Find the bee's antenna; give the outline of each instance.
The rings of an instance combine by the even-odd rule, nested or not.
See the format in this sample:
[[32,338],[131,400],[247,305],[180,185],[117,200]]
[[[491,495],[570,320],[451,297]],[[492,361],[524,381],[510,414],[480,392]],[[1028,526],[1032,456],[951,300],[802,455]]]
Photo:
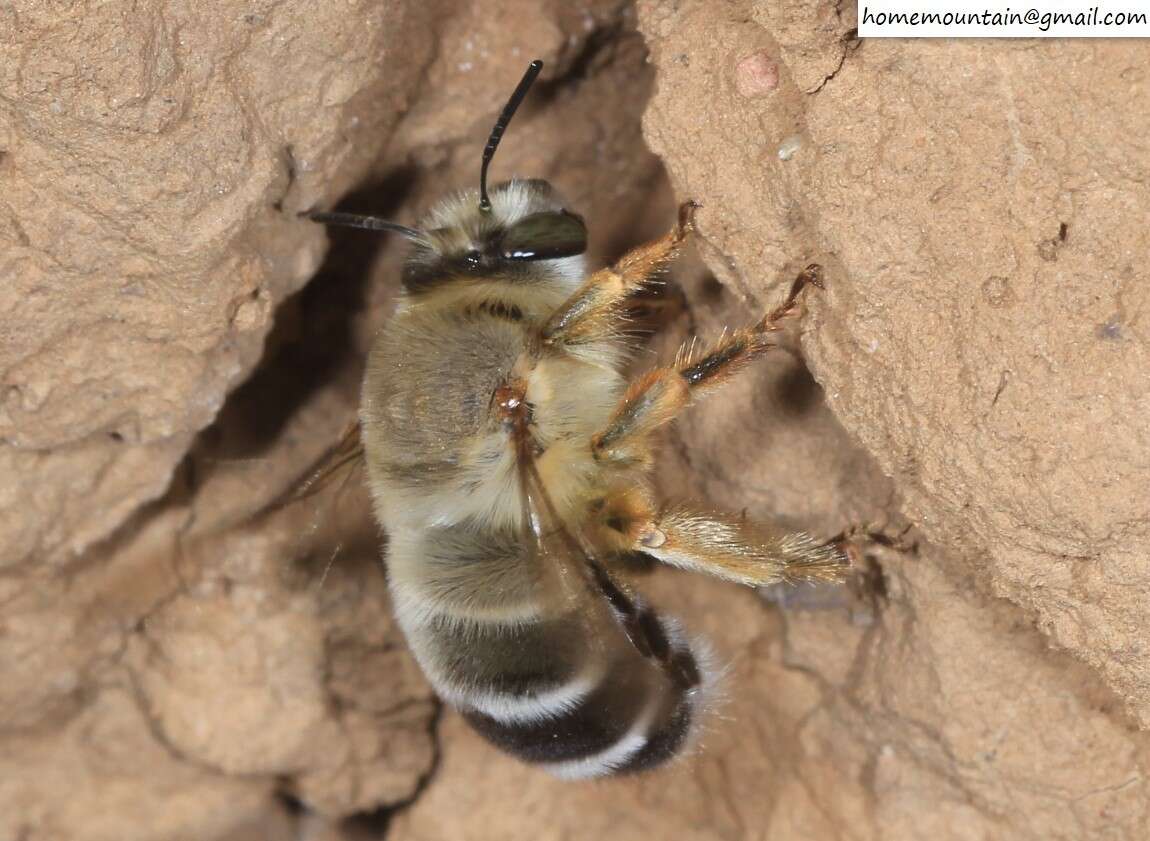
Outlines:
[[487,192],[487,170],[501,140],[503,133],[543,67],[543,62],[537,59],[531,62],[527,70],[501,112],[489,136],[483,155],[480,179],[480,210],[486,212],[491,211],[491,205]]

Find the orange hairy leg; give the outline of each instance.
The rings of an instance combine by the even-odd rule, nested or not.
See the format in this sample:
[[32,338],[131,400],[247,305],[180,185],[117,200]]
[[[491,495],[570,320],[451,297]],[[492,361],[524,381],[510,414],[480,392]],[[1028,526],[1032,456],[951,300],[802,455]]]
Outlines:
[[656,511],[646,493],[638,487],[618,485],[592,507],[590,529],[598,543],[618,555],[638,551],[669,565],[753,587],[785,582],[841,580],[851,563],[837,540],[819,542],[807,534],[788,531],[776,525],[748,520],[744,517],[725,513],[701,513],[681,506]]
[[801,293],[809,285],[822,288],[819,265],[810,264],[797,276],[786,300],[753,326],[737,330],[722,339],[698,359],[690,355],[672,365],[654,369],[631,384],[605,428],[593,437],[591,444],[595,458],[602,462],[647,465],[650,460],[649,434],[672,419],[695,397],[722,383],[766,351],[779,346],[773,335],[780,329],[779,322],[796,311]]
[[680,205],[678,223],[674,229],[659,239],[630,251],[612,266],[595,272],[551,316],[540,330],[540,339],[544,348],[572,347],[613,336],[627,297],[649,283],[652,275],[673,259],[692,230],[694,213],[699,205],[691,201]]
[[804,533],[788,532],[775,526],[753,522],[728,514],[707,514],[674,507],[639,527],[635,548],[670,565],[693,571],[704,572],[729,581],[755,587],[780,582],[839,581],[849,567],[849,561],[836,542],[819,542]]

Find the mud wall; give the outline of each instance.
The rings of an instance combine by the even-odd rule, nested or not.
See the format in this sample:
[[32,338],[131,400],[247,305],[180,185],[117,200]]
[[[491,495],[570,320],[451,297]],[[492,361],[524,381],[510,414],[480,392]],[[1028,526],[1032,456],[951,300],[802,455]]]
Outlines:
[[[1147,818],[1150,488],[1146,313],[1150,74],[1139,42],[865,41],[853,39],[853,10],[827,3],[511,3],[492,8],[444,1],[415,4],[19,4],[0,10],[0,738],[0,839],[483,838],[1145,838]],[[799,356],[780,353],[689,414],[667,437],[658,476],[666,492],[832,534],[851,524],[871,524],[851,586],[832,592],[750,592],[659,571],[643,587],[712,641],[729,668],[726,696],[693,757],[658,776],[598,785],[561,784],[495,755],[432,697],[389,618],[377,537],[355,475],[277,508],[352,421],[363,355],[394,294],[398,248],[355,232],[326,234],[297,213],[332,204],[409,222],[442,192],[473,181],[489,122],[531,56],[548,62],[542,82],[500,149],[497,170],[552,178],[588,217],[601,259],[663,229],[681,197],[701,200],[697,248],[676,273],[687,306],[650,353],[745,322],[776,302],[799,267],[816,260],[826,268],[827,289],[808,301]]]

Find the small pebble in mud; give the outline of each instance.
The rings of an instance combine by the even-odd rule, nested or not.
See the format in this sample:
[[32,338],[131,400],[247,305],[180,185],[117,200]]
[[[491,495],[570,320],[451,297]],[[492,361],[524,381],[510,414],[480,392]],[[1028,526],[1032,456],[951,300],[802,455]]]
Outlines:
[[1118,315],[1113,315],[1108,320],[1097,327],[1096,334],[1100,339],[1115,341],[1122,339],[1122,324]]
[[778,87],[779,79],[779,70],[777,62],[770,58],[766,50],[755,53],[741,60],[736,67],[736,87],[740,95],[747,98],[760,97],[771,93]]
[[778,156],[780,160],[785,161],[789,160],[798,152],[802,145],[802,138],[796,135],[793,135],[783,140],[778,149]]
[[267,308],[265,303],[257,297],[242,303],[237,307],[232,322],[234,328],[239,331],[248,331],[261,326],[266,323]]
[[1015,297],[1008,277],[995,275],[987,278],[982,285],[982,292],[984,300],[992,307],[999,308],[1008,306],[1014,302]]
[[1064,222],[1060,223],[1057,236],[1040,242],[1037,247],[1038,254],[1044,260],[1051,262],[1057,260],[1058,254],[1058,249],[1066,242],[1068,235],[1068,224]]

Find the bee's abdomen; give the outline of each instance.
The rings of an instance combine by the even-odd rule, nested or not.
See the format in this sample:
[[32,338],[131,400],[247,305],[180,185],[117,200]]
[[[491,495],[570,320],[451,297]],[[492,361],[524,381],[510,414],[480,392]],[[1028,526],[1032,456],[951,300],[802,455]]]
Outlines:
[[675,755],[684,746],[695,719],[703,678],[696,654],[672,623],[620,591],[611,605],[591,589],[580,598],[570,592],[556,593],[513,538],[453,526],[393,534],[388,570],[396,611],[416,658],[442,698],[460,710],[475,729],[503,751],[568,778],[591,777],[650,768]]
[[[463,707],[464,716],[472,726],[497,747],[527,762],[539,764],[560,777],[583,778],[638,771],[654,767],[676,755],[686,743],[695,719],[700,688],[683,686],[672,681],[634,648],[620,648],[611,662],[591,680],[580,684],[580,693],[555,693],[559,700],[549,712],[531,717],[500,715]],[[694,658],[688,647],[683,647],[683,656]]]

